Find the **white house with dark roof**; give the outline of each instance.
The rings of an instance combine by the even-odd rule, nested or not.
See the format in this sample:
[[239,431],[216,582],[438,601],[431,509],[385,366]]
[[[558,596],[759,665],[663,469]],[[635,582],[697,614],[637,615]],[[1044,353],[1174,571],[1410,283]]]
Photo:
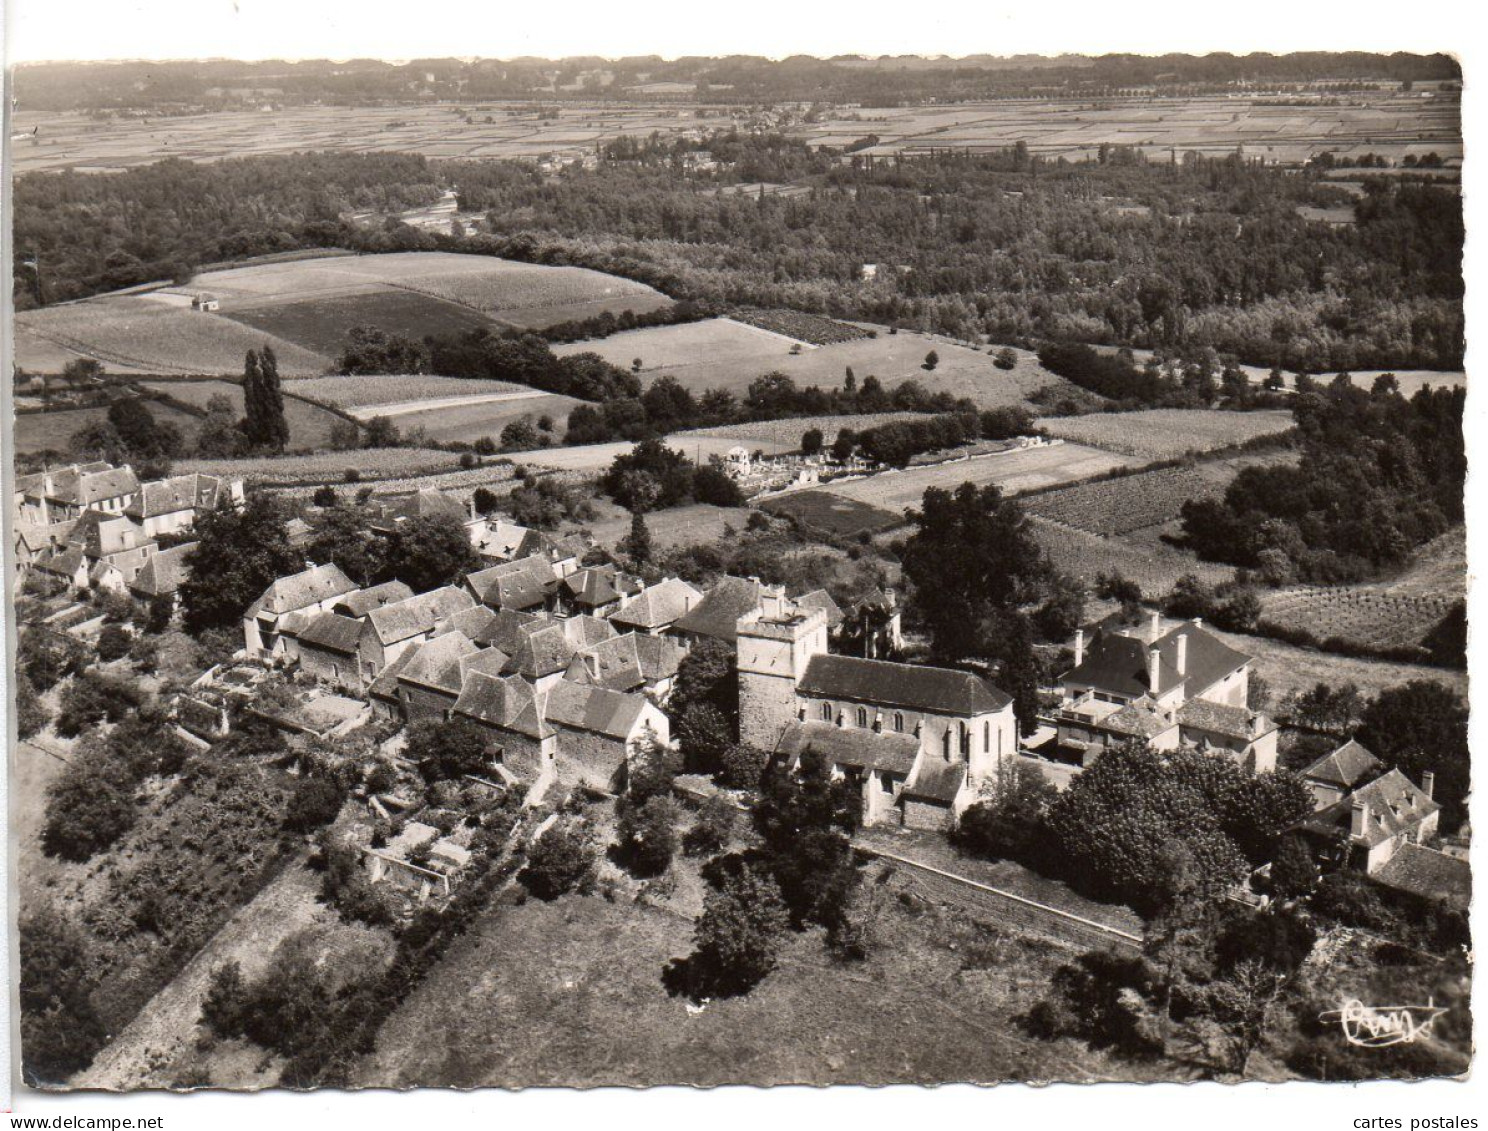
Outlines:
[[245,612],[243,619],[245,650],[249,656],[269,659],[285,657],[290,651],[286,636],[292,639],[315,615],[329,611],[340,600],[358,588],[335,563],[311,566],[300,573],[277,579]]
[[121,516],[139,495],[140,483],[130,465],[116,467],[100,460],[42,472],[22,477],[16,484],[19,517],[39,525],[47,525],[70,518],[76,518],[90,509]]
[[1086,648],[1084,631],[1076,632],[1074,666],[1061,677],[1062,702],[1056,716],[1060,752],[1087,766],[1109,747],[1131,740],[1144,740],[1157,749],[1173,749],[1182,744],[1224,753],[1259,773],[1275,770],[1279,728],[1268,716],[1247,706],[1251,658],[1227,646],[1195,620],[1168,624],[1155,611],[1150,619],[1135,626],[1102,628]]
[[1434,775],[1427,771],[1419,788],[1397,769],[1393,768],[1297,823],[1292,830],[1310,842],[1323,862],[1339,865],[1374,876],[1381,872],[1404,846],[1425,844],[1436,836],[1441,805],[1433,800]]
[[1385,765],[1366,748],[1355,740],[1351,739],[1306,767],[1300,774],[1313,792],[1316,810],[1322,810],[1339,801],[1355,789],[1369,782],[1385,771]]
[[244,487],[241,479],[230,480],[197,473],[191,473],[148,482],[141,485],[137,496],[124,512],[151,537],[192,529],[199,515],[223,506],[240,507],[244,501]]
[[943,829],[996,780],[1016,749],[1017,730],[1011,698],[981,677],[969,672],[828,653],[828,617],[823,607],[805,609],[766,586],[760,606],[738,619],[735,636],[739,679],[741,740],[762,748],[794,765],[808,749],[828,756],[838,774],[856,783],[862,791],[864,823]]

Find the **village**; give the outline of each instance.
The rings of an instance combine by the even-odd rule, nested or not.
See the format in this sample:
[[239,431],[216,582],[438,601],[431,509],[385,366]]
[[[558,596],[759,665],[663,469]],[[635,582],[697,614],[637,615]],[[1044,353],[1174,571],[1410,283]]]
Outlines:
[[[179,738],[203,753],[240,726],[261,724],[322,740],[377,726],[396,765],[405,727],[421,723],[473,725],[484,738],[484,752],[467,779],[540,803],[551,787],[623,796],[640,767],[657,758],[679,765],[672,694],[689,655],[705,648],[726,653],[738,703],[737,741],[762,753],[763,765],[792,768],[813,751],[851,791],[863,829],[952,833],[969,808],[996,795],[1024,766],[1061,789],[1123,742],[1218,756],[1257,776],[1277,771],[1280,724],[1250,705],[1251,658],[1220,641],[1198,618],[1177,622],[1158,611],[1081,626],[1032,733],[1021,733],[1010,694],[978,671],[903,662],[902,598],[892,589],[873,591],[844,609],[823,589],[795,594],[753,578],[725,576],[704,589],[669,575],[648,581],[611,561],[595,563],[593,537],[528,529],[432,488],[376,504],[370,530],[390,535],[412,520],[438,519],[463,532],[481,565],[448,584],[418,592],[400,580],[359,586],[336,563],[315,563],[275,579],[241,615],[241,645],[173,695],[167,708]],[[173,613],[202,515],[245,507],[244,484],[193,474],[140,483],[132,468],[95,461],[20,477],[14,494],[19,593],[29,582],[52,595],[38,631],[69,633],[95,647],[106,617],[90,607],[109,594]],[[1294,828],[1326,869],[1354,869],[1410,896],[1465,908],[1469,884],[1464,833],[1442,843],[1431,771],[1413,781],[1350,739],[1299,770],[1317,804]],[[408,796],[367,792],[372,817],[398,815],[401,832],[389,842],[360,844],[369,881],[446,902],[459,884],[469,848],[419,821]],[[1263,900],[1268,862],[1236,889],[1236,897]],[[759,475],[743,449],[728,456],[737,478]],[[289,538],[308,545],[312,528],[296,518]]]

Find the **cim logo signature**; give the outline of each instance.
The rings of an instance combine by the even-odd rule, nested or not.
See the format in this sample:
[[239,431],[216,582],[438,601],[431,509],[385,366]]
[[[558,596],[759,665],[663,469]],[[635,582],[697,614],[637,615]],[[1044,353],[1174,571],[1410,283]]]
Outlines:
[[1434,1007],[1434,998],[1429,998],[1426,1005],[1367,1006],[1357,999],[1347,999],[1338,1010],[1326,1011],[1318,1016],[1322,1023],[1340,1023],[1345,1040],[1356,1046],[1377,1048],[1412,1042],[1430,1037],[1435,1019],[1448,1011],[1442,1007]]

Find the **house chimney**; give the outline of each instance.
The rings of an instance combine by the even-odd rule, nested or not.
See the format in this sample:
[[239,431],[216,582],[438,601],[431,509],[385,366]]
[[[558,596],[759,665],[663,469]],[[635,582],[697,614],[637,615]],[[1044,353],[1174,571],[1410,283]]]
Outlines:
[[1160,693],[1160,679],[1159,670],[1160,658],[1158,649],[1154,647],[1148,649],[1147,656],[1147,672],[1149,693],[1154,696]]
[[1154,610],[1151,617],[1151,639],[1153,643],[1159,638],[1161,631],[1161,612]]
[[1365,802],[1357,798],[1352,802],[1350,834],[1352,838],[1362,838],[1365,834],[1368,812],[1367,806]]
[[1187,633],[1177,636],[1176,667],[1177,673],[1181,676],[1186,676]]
[[1077,667],[1083,663],[1084,653],[1084,634],[1083,629],[1077,629],[1074,638],[1074,665]]
[[1434,772],[1429,770],[1423,772],[1422,776],[1421,787],[1423,793],[1429,798],[1434,799],[1434,783],[1435,777]]

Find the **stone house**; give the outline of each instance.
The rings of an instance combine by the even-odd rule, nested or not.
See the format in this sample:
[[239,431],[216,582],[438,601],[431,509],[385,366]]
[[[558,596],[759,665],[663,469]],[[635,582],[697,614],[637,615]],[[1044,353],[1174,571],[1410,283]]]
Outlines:
[[367,611],[363,618],[364,627],[359,646],[358,665],[363,683],[369,683],[401,654],[413,645],[433,639],[451,616],[474,605],[474,600],[467,591],[456,586],[445,586],[428,592],[381,604]]
[[349,593],[333,605],[331,611],[352,619],[361,619],[376,609],[415,597],[414,591],[404,582],[392,580]]
[[492,731],[496,748],[492,758],[518,778],[529,783],[556,772],[558,732],[544,717],[543,705],[534,686],[517,676],[502,676],[476,671],[468,676],[453,709],[456,716],[469,719]]
[[630,758],[647,740],[666,745],[670,743],[669,723],[665,714],[645,696],[618,692],[562,679],[550,687],[543,697],[544,718],[555,729],[557,738],[557,769],[560,779],[611,792],[623,790]]
[[351,692],[360,692],[366,685],[359,662],[359,650],[365,622],[332,611],[315,616],[298,634],[298,658],[301,669],[321,681]]
[[244,501],[244,487],[241,479],[229,480],[197,473],[191,473],[145,483],[141,485],[137,496],[124,512],[150,537],[192,529],[199,516],[220,506],[241,507]]
[[409,722],[424,719],[447,720],[452,717],[466,679],[471,672],[500,675],[509,658],[496,648],[482,648],[458,633],[449,633],[417,645],[406,653],[406,661],[396,664],[393,692],[402,718]]
[[552,566],[544,557],[533,555],[469,574],[463,580],[473,599],[493,609],[526,612],[543,611],[552,608],[559,579]]
[[644,588],[633,596],[621,600],[619,607],[608,618],[620,633],[632,631],[658,636],[669,631],[676,622],[694,608],[702,600],[703,594],[691,585],[677,578],[666,578],[659,582]]
[[1379,776],[1385,769],[1385,765],[1360,743],[1351,739],[1340,747],[1319,759],[1300,772],[1313,794],[1315,809],[1323,810],[1341,800],[1351,792]]
[[291,642],[300,629],[318,614],[329,611],[340,600],[359,588],[333,563],[312,566],[299,573],[278,579],[245,612],[243,620],[245,651],[251,657],[270,659],[286,657],[293,658]]
[[141,487],[132,467],[126,465],[115,467],[101,460],[20,477],[16,482],[17,515],[22,520],[43,526],[78,517],[90,510],[121,516],[135,500]]
[[689,647],[702,639],[714,639],[731,646],[736,645],[739,619],[760,609],[766,589],[756,578],[721,577],[705,594],[700,601],[675,621],[667,631]]
[[629,576],[612,566],[597,566],[578,569],[559,580],[555,593],[554,611],[560,616],[568,617],[584,615],[605,619],[619,609],[624,601],[637,595],[644,589],[644,583],[637,578]]
[[130,593],[146,603],[157,597],[169,596],[174,600],[188,572],[187,559],[197,546],[197,542],[187,542],[159,551],[149,557],[129,584]]
[[628,632],[581,648],[573,654],[565,674],[566,679],[611,690],[649,694],[658,702],[664,702],[671,691],[685,650],[673,639],[637,632]]
[[1419,788],[1397,769],[1392,769],[1300,821],[1291,829],[1309,842],[1325,865],[1342,866],[1374,876],[1384,869],[1404,845],[1424,845],[1436,836],[1441,806],[1432,798],[1434,775],[1427,771]]

